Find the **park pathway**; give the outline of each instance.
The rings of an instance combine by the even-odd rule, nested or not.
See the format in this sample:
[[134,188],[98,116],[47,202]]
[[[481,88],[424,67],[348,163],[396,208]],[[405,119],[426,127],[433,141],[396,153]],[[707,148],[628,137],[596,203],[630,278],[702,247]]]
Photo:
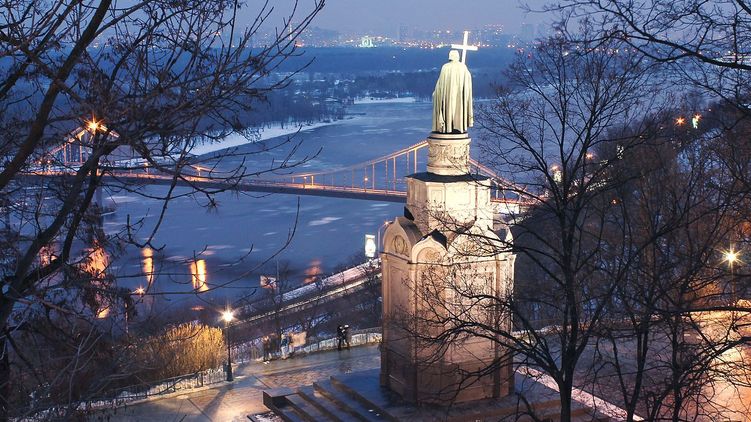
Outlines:
[[235,421],[248,421],[247,415],[268,411],[262,402],[262,392],[271,388],[304,386],[333,375],[376,368],[380,367],[380,357],[377,346],[364,346],[349,350],[320,352],[302,357],[273,361],[266,365],[254,362],[237,368],[234,383],[223,383],[197,391],[177,393],[171,396],[130,405],[95,415],[91,420],[126,422],[135,421],[210,421],[214,422]]

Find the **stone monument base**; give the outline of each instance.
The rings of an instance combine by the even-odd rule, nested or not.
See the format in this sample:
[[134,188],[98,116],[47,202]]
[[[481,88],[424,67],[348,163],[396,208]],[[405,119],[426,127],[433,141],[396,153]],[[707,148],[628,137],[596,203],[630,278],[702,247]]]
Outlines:
[[[379,381],[379,369],[332,377],[297,390],[283,389],[264,391],[263,396],[264,404],[282,419],[289,422],[307,421],[314,422],[335,421],[339,422],[358,421],[406,421],[410,422],[449,421],[453,422],[474,421],[533,421],[532,412],[538,420],[553,421],[559,420],[560,406],[557,392],[521,374],[516,374],[516,393],[499,399],[490,399],[448,407],[432,406],[417,407],[403,402],[396,395],[381,387]],[[574,401],[572,412],[572,421],[610,421],[609,417]]]
[[469,148],[471,140],[467,133],[446,134],[432,132],[427,139],[429,146],[429,153],[427,167],[428,172],[434,174],[444,176],[466,175],[470,173]]

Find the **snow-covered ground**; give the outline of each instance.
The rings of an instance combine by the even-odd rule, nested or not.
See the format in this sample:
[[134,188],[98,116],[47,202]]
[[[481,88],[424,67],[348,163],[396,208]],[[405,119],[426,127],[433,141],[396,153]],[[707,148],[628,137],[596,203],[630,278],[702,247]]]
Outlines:
[[315,123],[313,124],[289,124],[284,127],[277,124],[271,127],[258,128],[260,137],[254,136],[246,137],[238,133],[234,133],[226,137],[220,141],[212,142],[208,142],[195,146],[190,152],[195,155],[201,155],[239,146],[253,142],[257,142],[282,136],[287,136],[295,133],[299,131],[302,132],[313,130],[325,126],[335,125],[358,117],[348,117],[344,120],[339,120]]
[[417,98],[413,97],[389,98],[362,97],[364,98],[357,98],[354,100],[354,104],[364,104],[387,103],[413,103],[417,102]]

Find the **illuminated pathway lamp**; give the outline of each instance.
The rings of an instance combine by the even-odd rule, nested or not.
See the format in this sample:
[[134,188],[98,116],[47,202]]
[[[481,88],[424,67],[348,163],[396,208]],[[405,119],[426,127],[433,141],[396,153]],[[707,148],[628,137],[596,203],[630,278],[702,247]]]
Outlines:
[[722,254],[724,259],[730,266],[732,268],[734,263],[738,260],[738,253],[735,251],[731,249],[731,250],[726,251]]
[[734,268],[734,264],[739,261],[739,253],[732,248],[723,252],[723,260],[728,263],[731,275],[731,292],[733,304],[735,304],[736,300],[736,286]]
[[377,247],[374,235],[366,235],[365,238],[365,256],[371,259],[375,257],[377,249]]
[[230,323],[234,318],[233,312],[227,308],[222,314],[222,318],[225,323],[225,334],[227,346],[227,361],[226,372],[227,376],[226,380],[229,382],[233,381],[232,365],[231,358],[231,350],[229,333]]

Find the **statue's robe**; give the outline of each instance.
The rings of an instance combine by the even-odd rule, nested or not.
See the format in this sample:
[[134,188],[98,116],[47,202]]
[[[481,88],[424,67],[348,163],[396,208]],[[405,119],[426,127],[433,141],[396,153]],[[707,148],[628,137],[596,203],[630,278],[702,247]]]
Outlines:
[[455,131],[463,133],[467,132],[468,128],[473,126],[472,79],[470,72],[464,63],[453,60],[443,66],[433,94],[433,132],[444,133],[451,133]]

